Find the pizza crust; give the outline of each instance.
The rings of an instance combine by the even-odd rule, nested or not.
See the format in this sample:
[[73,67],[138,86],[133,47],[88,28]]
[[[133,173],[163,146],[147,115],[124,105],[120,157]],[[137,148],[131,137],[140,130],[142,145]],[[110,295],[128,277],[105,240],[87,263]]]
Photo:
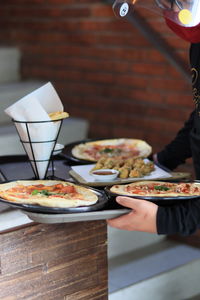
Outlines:
[[120,145],[126,143],[127,147],[129,147],[138,150],[139,154],[138,157],[147,157],[151,154],[152,150],[152,147],[145,142],[145,141],[137,139],[122,138],[120,139],[111,139],[101,140],[83,143],[76,145],[72,150],[72,155],[77,158],[79,159],[83,159],[91,161],[98,161],[92,157],[87,153],[84,151],[96,145],[103,146],[119,146],[120,149]]
[[[95,193],[88,189],[84,187],[67,182],[63,181],[49,180],[36,180],[32,181],[18,181],[0,184],[0,196],[1,198],[12,202],[19,203],[37,205],[51,207],[65,208],[85,206],[89,206],[94,204],[98,201],[98,197]],[[12,192],[13,193],[9,193],[9,189],[11,189],[20,185],[26,186],[35,185],[39,185],[42,184],[48,186],[59,184],[63,184],[65,186],[74,186],[78,194],[75,198],[70,198],[70,194],[66,194],[66,198],[40,195],[28,195],[24,198],[20,198]]]

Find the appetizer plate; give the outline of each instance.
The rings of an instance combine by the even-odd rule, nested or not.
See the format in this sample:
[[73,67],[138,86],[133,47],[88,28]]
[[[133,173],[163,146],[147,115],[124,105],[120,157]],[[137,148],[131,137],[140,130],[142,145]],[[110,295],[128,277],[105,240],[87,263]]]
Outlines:
[[159,167],[155,165],[155,169],[151,174],[147,175],[142,178],[128,178],[122,179],[118,177],[115,179],[111,180],[97,181],[90,173],[91,169],[96,165],[94,164],[83,165],[73,166],[72,166],[70,171],[69,172],[70,175],[74,178],[80,183],[85,185],[94,186],[104,186],[116,184],[133,182],[134,181],[161,179],[169,179],[172,177],[171,173],[167,172]]

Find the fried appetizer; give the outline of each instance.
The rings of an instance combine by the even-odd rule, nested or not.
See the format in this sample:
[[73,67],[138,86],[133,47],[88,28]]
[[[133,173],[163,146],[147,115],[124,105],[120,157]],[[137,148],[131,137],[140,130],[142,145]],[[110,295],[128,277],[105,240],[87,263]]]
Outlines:
[[149,174],[154,170],[154,163],[152,162],[146,162],[144,159],[140,158],[119,159],[110,158],[107,158],[103,157],[105,158],[100,158],[92,169],[91,171],[93,171],[99,169],[114,169],[119,171],[119,177],[123,179],[128,178],[139,178]]

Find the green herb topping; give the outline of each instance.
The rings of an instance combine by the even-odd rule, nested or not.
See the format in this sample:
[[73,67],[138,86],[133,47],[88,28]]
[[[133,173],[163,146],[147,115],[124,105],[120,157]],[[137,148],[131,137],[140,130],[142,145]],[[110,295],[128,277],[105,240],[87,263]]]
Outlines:
[[162,191],[166,191],[170,190],[170,188],[164,185],[159,185],[161,186],[154,186],[154,189],[157,190]]
[[112,153],[114,149],[109,148],[105,148],[101,150],[100,149],[100,153]]
[[52,195],[52,193],[51,193],[47,190],[33,190],[31,194],[34,195],[38,195],[39,194],[47,196]]

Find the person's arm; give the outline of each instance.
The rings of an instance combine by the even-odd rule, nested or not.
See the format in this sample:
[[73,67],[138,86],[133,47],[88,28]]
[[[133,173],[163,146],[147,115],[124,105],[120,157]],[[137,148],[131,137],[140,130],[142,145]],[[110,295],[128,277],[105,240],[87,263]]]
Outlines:
[[172,234],[189,235],[194,234],[196,230],[200,228],[200,200],[189,200],[182,203],[183,204],[176,205],[169,207],[159,207],[157,214],[157,230],[158,234],[165,234],[169,235]]
[[159,207],[155,204],[148,201],[143,200],[139,199],[135,199],[128,197],[122,197],[120,196],[115,199],[121,205],[132,209],[130,213],[113,219],[107,220],[108,225],[119,229],[131,231],[140,231],[152,233],[163,234],[168,235],[175,234],[186,235],[190,235],[196,231],[200,226],[200,200],[192,200],[186,201],[180,204],[169,207]]
[[162,165],[166,167],[171,170],[175,169],[175,168],[181,164],[185,163],[186,159],[191,157],[190,138],[190,133],[193,126],[194,114],[195,112],[193,111],[190,116],[190,117],[186,123],[185,123],[183,128],[179,131],[174,140],[169,144],[161,151],[157,153],[157,159],[160,165]]
[[131,231],[140,231],[152,233],[157,233],[157,225],[156,218],[158,207],[157,205],[148,201],[136,199],[128,197],[124,197],[120,196],[116,198],[116,200],[119,204],[126,207],[131,208],[131,209],[130,213],[121,216],[113,219],[107,220],[107,223],[109,226],[124,230]]

